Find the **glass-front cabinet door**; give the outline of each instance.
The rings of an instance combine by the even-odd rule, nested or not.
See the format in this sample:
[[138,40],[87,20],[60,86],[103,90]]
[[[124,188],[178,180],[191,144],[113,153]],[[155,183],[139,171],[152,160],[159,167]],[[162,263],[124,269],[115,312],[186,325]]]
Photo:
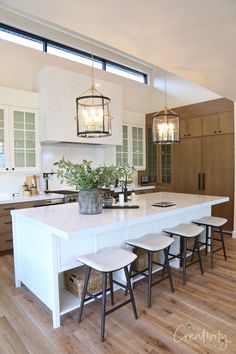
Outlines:
[[119,165],[124,164],[128,164],[133,167],[137,170],[145,170],[145,144],[144,127],[138,126],[134,126],[130,124],[123,124],[123,140],[122,145],[116,145],[116,164]]
[[3,171],[8,171],[9,169],[8,163],[9,159],[9,143],[8,124],[8,110],[7,106],[1,105],[0,106],[0,170]]
[[132,165],[137,169],[143,169],[145,168],[144,163],[144,128],[142,127],[138,127],[132,126]]
[[38,112],[34,110],[18,108],[15,107],[10,109],[11,125],[11,163],[14,169],[19,171],[22,170],[34,171],[39,169],[39,158],[38,154],[39,150],[38,131]]

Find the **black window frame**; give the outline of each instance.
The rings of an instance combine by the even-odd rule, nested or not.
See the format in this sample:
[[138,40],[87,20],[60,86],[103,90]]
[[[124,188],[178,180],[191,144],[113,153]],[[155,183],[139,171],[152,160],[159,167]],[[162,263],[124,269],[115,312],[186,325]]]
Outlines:
[[[61,49],[67,52],[87,59],[96,61],[102,64],[102,70],[106,71],[107,64],[115,68],[119,69],[123,71],[143,78],[143,84],[148,84],[148,75],[145,73],[135,69],[129,67],[106,59],[86,52],[55,41],[28,32],[11,26],[0,22],[0,29],[11,34],[30,40],[37,42],[42,43],[43,47],[43,52],[48,53],[47,49],[48,45],[56,48]],[[137,80],[132,80],[135,81]]]

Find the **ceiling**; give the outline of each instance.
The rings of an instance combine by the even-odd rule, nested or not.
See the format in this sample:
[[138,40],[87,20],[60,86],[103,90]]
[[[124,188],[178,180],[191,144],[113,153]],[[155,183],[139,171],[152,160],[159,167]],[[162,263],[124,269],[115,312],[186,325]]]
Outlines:
[[234,67],[236,62],[236,0],[118,0],[114,1],[108,0],[56,0],[0,0],[0,4],[6,5],[36,17],[90,37],[148,62],[194,82],[232,100],[236,101],[236,71]]

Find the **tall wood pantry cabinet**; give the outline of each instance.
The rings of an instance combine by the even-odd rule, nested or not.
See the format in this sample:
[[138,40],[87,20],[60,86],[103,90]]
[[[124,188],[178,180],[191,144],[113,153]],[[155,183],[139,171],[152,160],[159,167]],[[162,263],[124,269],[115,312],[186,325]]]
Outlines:
[[212,213],[216,216],[226,217],[229,220],[224,229],[233,230],[234,191],[234,109],[232,101],[225,99],[219,99],[211,101],[177,108],[173,110],[180,115],[180,122],[181,140],[180,144],[173,145],[172,164],[172,179],[174,192],[226,196],[230,196],[230,201],[213,207]]

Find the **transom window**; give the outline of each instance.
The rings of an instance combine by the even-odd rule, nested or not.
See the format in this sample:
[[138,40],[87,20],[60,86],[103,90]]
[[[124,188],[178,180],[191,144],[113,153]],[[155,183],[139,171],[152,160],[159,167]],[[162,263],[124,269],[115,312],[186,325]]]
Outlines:
[[[91,66],[92,62],[92,58],[91,54],[82,51],[57,42],[52,41],[49,39],[44,38],[10,26],[0,23],[0,39],[8,41],[25,46],[54,55],[61,57],[65,59],[77,62],[83,64]],[[133,68],[128,67],[124,65],[113,62],[100,57],[94,56],[93,59],[94,67],[98,69],[104,70],[114,74],[146,84],[148,83],[148,78],[146,74],[137,70]]]

